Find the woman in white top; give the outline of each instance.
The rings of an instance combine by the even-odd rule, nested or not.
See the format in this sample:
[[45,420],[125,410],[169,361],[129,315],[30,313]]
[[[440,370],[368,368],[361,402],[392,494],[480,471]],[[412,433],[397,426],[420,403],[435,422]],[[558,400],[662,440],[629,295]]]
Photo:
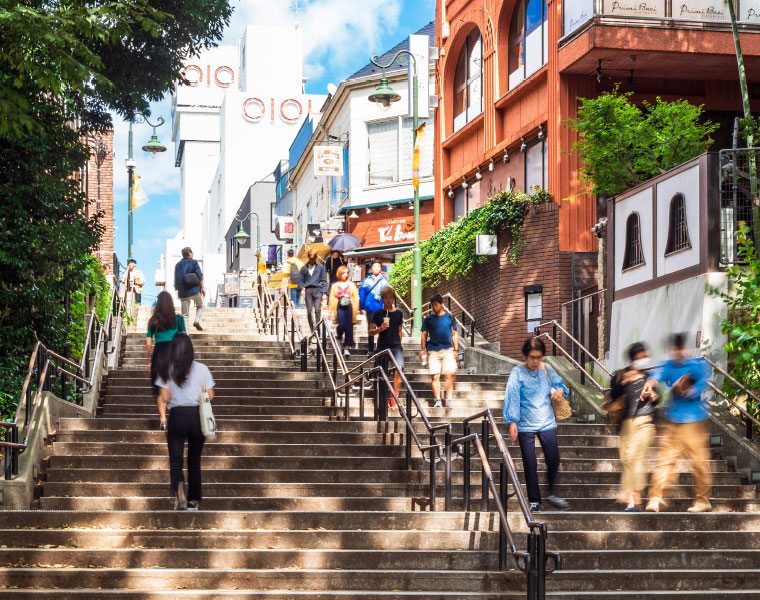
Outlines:
[[[194,360],[194,350],[189,336],[185,333],[177,333],[171,343],[166,361],[162,364],[155,383],[160,389],[157,401],[161,428],[167,431],[167,438],[170,464],[171,494],[176,497],[174,510],[197,510],[202,499],[201,486],[201,455],[205,439],[200,426],[199,398],[202,392],[207,389],[209,397],[213,399],[213,388],[215,383],[207,366]],[[183,463],[184,445],[187,438],[188,444],[188,487],[186,492],[183,474]],[[169,414],[167,421],[167,409]]]

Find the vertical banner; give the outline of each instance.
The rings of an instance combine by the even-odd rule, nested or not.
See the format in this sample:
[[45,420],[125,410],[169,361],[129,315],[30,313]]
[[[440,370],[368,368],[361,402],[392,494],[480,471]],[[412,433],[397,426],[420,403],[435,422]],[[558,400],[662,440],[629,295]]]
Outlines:
[[[409,52],[414,55],[416,59],[418,82],[418,117],[424,119],[429,118],[429,96],[430,92],[429,85],[430,81],[429,68],[430,38],[426,35],[411,35],[409,38]],[[410,58],[408,68],[408,76],[409,116],[413,116],[413,83],[414,67],[413,62]]]
[[413,154],[413,184],[417,189],[419,186],[419,174],[420,152],[421,141],[423,136],[426,123],[423,123],[417,127],[416,137]]

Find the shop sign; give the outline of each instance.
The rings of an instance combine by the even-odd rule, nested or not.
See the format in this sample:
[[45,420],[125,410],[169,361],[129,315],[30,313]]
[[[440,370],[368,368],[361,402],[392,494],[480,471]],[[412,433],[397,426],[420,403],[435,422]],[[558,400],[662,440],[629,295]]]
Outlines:
[[191,64],[184,67],[181,73],[183,78],[189,86],[194,87],[205,83],[206,87],[211,87],[212,83],[216,86],[222,88],[228,88],[235,81],[234,70],[228,66],[220,66],[212,69],[211,65],[205,65],[205,69],[199,65]]
[[728,20],[729,16],[723,0],[673,0],[672,16],[677,19],[700,20]]
[[666,15],[665,8],[665,0],[604,0],[604,14],[612,16],[656,17],[663,17]]
[[414,225],[413,218],[399,218],[390,220],[383,225],[377,228],[379,235],[380,243],[396,243],[414,240]]
[[738,16],[739,21],[755,23],[756,24],[760,23],[760,0],[741,0],[739,7]]
[[343,176],[343,150],[342,146],[314,146],[314,172],[315,176]]
[[564,35],[568,35],[592,18],[594,11],[595,0],[575,0],[572,2],[563,2],[563,17],[564,21],[563,25]]
[[[290,124],[298,123],[304,112],[304,108],[300,101],[290,98],[280,101],[270,97],[268,103],[257,97],[249,97],[244,100],[242,106],[242,114],[244,118],[250,122],[258,123],[267,120],[273,122],[278,118],[284,122]],[[307,111],[311,112],[312,107],[311,102],[311,98],[308,101]]]

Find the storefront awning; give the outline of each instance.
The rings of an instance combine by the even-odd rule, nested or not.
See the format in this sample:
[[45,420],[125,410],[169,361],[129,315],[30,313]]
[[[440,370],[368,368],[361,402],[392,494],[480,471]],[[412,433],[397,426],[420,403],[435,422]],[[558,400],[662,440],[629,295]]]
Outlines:
[[412,243],[405,243],[403,244],[394,244],[369,247],[363,247],[350,251],[344,253],[344,256],[351,257],[355,257],[379,255],[388,255],[402,253],[414,248]]
[[[403,199],[393,200],[383,202],[357,205],[347,205],[340,208],[339,212],[345,213],[354,210],[358,210],[368,208],[381,208],[390,205],[396,205],[408,203],[413,203],[414,199],[412,198],[407,198]],[[431,200],[435,197],[433,196],[420,197],[420,202]]]

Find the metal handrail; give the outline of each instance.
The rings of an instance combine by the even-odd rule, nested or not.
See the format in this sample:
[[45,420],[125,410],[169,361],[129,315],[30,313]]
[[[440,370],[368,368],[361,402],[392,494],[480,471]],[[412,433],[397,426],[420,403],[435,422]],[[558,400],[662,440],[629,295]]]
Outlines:
[[[18,455],[27,449],[33,423],[40,405],[43,391],[49,390],[50,386],[48,376],[51,368],[60,376],[63,400],[66,400],[66,377],[77,382],[77,386],[83,385],[90,389],[95,385],[96,369],[88,375],[93,327],[99,326],[99,333],[95,344],[96,352],[94,359],[97,360],[99,350],[102,346],[104,354],[108,354],[107,345],[111,338],[110,329],[113,324],[113,312],[116,305],[117,318],[121,318],[128,303],[127,293],[134,294],[125,290],[124,299],[118,295],[119,282],[115,280],[111,295],[111,302],[108,315],[103,326],[96,317],[91,319],[87,337],[83,350],[83,359],[79,364],[47,348],[41,341],[37,341],[31,354],[26,375],[17,406],[13,421],[1,422],[0,426],[5,428],[5,439],[0,441],[0,446],[8,449],[5,453],[5,478],[9,479],[18,474]],[[31,391],[32,379],[35,370],[37,378],[35,392]],[[24,441],[19,441],[19,427],[25,427]],[[24,421],[20,422],[22,408],[24,412]],[[66,367],[73,368],[74,372],[69,371]],[[52,361],[58,361],[63,364],[57,364]]]
[[[466,340],[469,336],[469,342],[471,347],[475,347],[475,340],[478,333],[475,327],[476,321],[474,317],[463,306],[453,295],[447,293],[442,296],[448,301],[446,310],[456,321],[467,335],[461,337]],[[462,317],[466,316],[470,321],[469,328],[464,319],[460,319],[451,309],[452,301],[462,312]],[[431,313],[432,309],[430,302],[422,304],[421,311],[422,318]],[[413,318],[405,319],[405,324],[411,321]]]
[[[732,407],[741,413],[741,414],[747,421],[746,437],[751,440],[753,436],[753,424],[760,428],[760,421],[745,409],[735,402],[712,381],[708,381],[708,386],[726,402]],[[700,357],[706,361],[709,365],[755,401],[760,405],[760,398],[739,381],[731,375],[719,365],[706,356]]]
[[[463,419],[463,432],[461,437],[447,441],[464,460],[464,511],[470,511],[470,444],[474,443],[477,455],[481,462],[482,484],[481,511],[489,512],[489,492],[493,497],[499,517],[500,524],[499,541],[499,569],[507,570],[507,552],[511,553],[518,568],[528,576],[527,595],[528,600],[542,600],[545,596],[545,576],[561,568],[561,554],[546,550],[547,528],[544,522],[534,520],[526,497],[523,491],[512,458],[489,408]],[[507,518],[506,507],[509,497],[517,497],[518,504],[526,525],[529,531],[527,544],[528,550],[524,552],[518,551],[514,536]],[[489,448],[491,436],[495,439],[500,455],[500,490],[497,489],[490,465]],[[483,418],[481,436],[476,432],[470,432],[470,422]],[[547,569],[547,561],[550,557],[554,562],[553,569]],[[513,489],[512,495],[508,493],[508,486],[511,481]]]
[[560,309],[566,306],[586,299],[603,293],[607,291],[606,288],[589,294],[564,302],[560,304]]

